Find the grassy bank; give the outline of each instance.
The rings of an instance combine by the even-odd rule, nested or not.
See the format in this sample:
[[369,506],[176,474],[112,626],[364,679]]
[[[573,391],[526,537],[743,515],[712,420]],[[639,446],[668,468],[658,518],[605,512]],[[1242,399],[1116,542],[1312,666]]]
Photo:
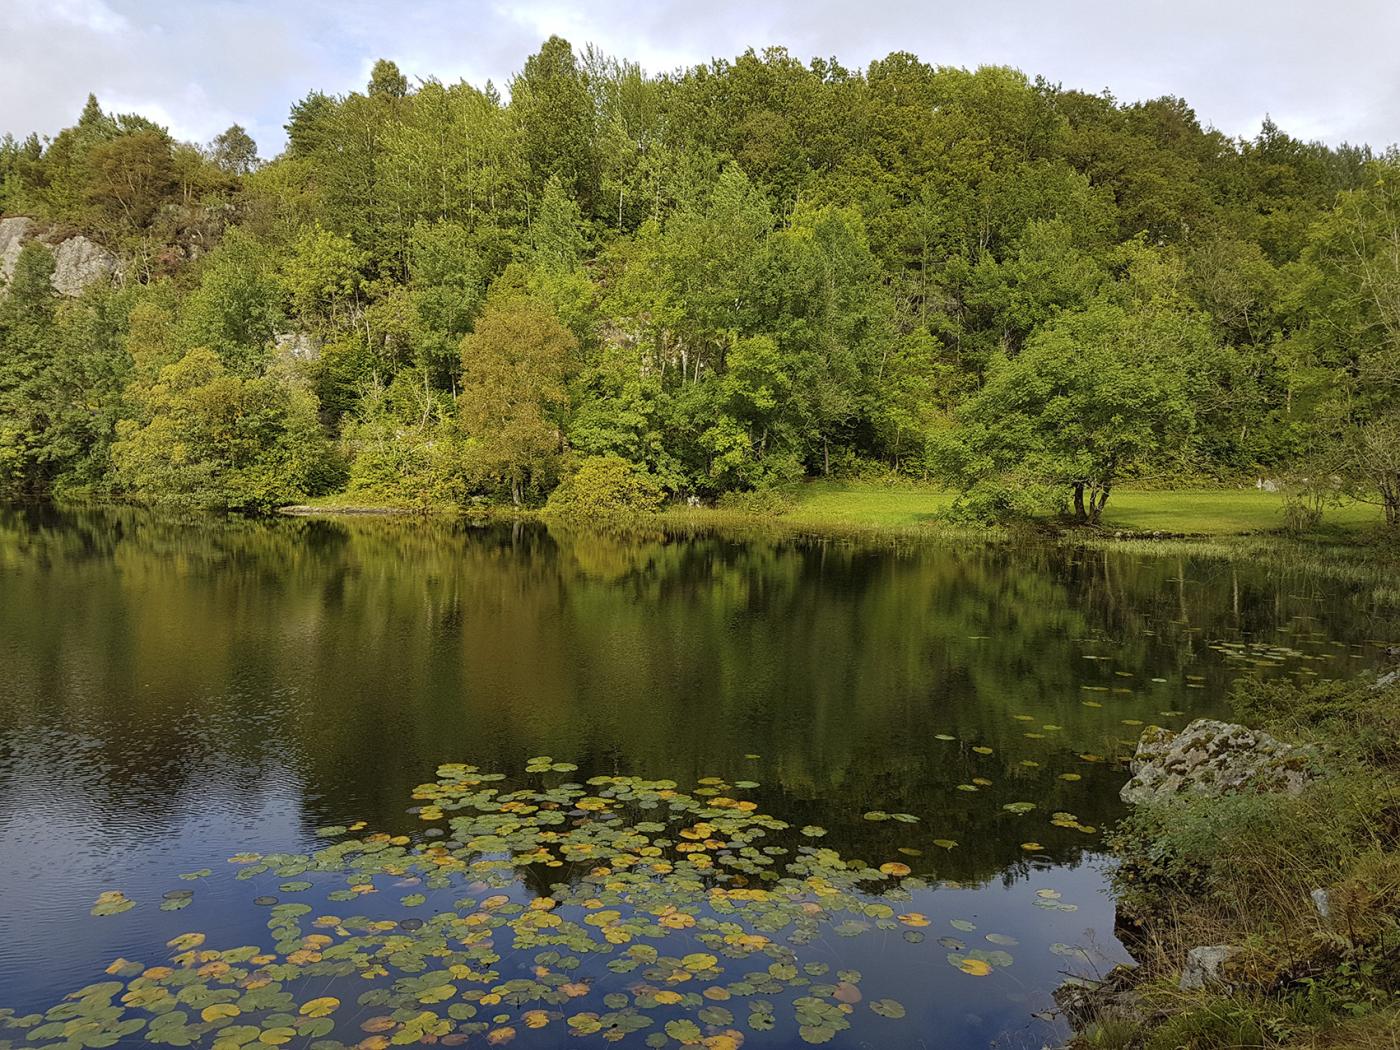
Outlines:
[[[1187,795],[1139,806],[1111,838],[1119,863],[1114,875],[1122,925],[1140,967],[1094,1008],[1074,1045],[1112,1050],[1223,1050],[1242,1047],[1400,1048],[1400,713],[1400,684],[1379,690],[1366,681],[1312,686],[1251,681],[1234,695],[1235,718],[1315,749],[1312,765],[1319,774],[1297,797],[1278,794]],[[1192,990],[1179,980],[1192,947],[1210,945],[1232,949],[1216,980]]]
[[[1280,531],[1284,525],[1284,495],[1251,489],[1123,490],[1115,493],[1105,510],[1101,532],[1166,533],[1176,535],[1216,537],[1242,536]],[[789,528],[820,530],[893,530],[904,532],[939,529],[954,500],[955,493],[931,487],[817,481],[793,489],[777,516]],[[1379,507],[1353,502],[1326,510],[1317,537],[1344,540],[1361,536],[1379,527],[1383,521]],[[666,513],[671,520],[695,524],[730,523],[774,514],[770,508],[746,510],[739,508],[674,508]]]
[[[731,506],[670,507],[661,515],[663,526],[676,531],[769,529],[859,535],[877,534],[913,537],[936,534],[987,534],[987,530],[949,525],[944,518],[954,503],[954,492],[926,486],[849,482],[814,481],[784,491],[781,495],[736,500]],[[1096,535],[1164,533],[1175,536],[1224,538],[1277,533],[1284,527],[1284,496],[1252,489],[1124,490],[1114,493]],[[395,497],[363,492],[351,494],[339,493],[307,501],[303,512],[336,514],[455,512],[455,507],[407,504]],[[1381,527],[1382,517],[1378,507],[1354,502],[1328,508],[1312,538],[1348,543],[1372,534]],[[511,507],[495,507],[481,513],[509,517],[523,513]]]

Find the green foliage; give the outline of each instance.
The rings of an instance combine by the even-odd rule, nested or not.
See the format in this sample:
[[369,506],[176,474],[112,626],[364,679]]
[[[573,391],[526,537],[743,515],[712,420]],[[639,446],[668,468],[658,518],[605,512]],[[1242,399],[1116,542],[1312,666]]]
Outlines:
[[995,361],[985,387],[970,399],[959,414],[961,426],[937,452],[949,471],[963,480],[978,505],[995,505],[1001,497],[975,491],[987,479],[1006,478],[997,491],[1026,490],[1025,484],[1062,486],[1072,491],[1077,518],[1096,523],[1115,483],[1129,470],[1151,464],[1189,438],[1195,422],[1195,406],[1184,378],[1188,362],[1201,359],[1207,333],[1187,317],[1148,309],[1128,309],[1100,299],[1081,311],[1062,314],[1037,332],[1019,355]]
[[642,468],[615,454],[584,458],[572,473],[566,476],[550,495],[545,507],[546,516],[559,521],[607,527],[632,524],[658,512],[664,501],[664,494],[658,482]]
[[565,380],[577,342],[546,307],[527,298],[508,298],[489,303],[461,347],[463,390],[458,399],[459,416],[471,443],[472,468],[485,482],[508,485],[512,501],[520,505],[531,482],[549,478],[562,451],[561,418],[568,402]]
[[421,375],[404,371],[385,389],[372,390],[361,399],[356,416],[347,420],[342,431],[342,442],[349,465],[347,495],[360,502],[413,507],[422,510],[442,510],[462,505],[469,493],[464,439],[453,419],[451,402],[423,386]]
[[[938,68],[897,52],[856,71],[773,48],[662,75],[553,36],[524,61],[505,102],[495,86],[410,80],[392,61],[378,60],[364,89],[340,97],[314,91],[290,107],[286,153],[264,164],[246,130],[234,124],[205,148],[179,142],[145,117],[108,113],[91,97],[74,125],[51,139],[0,140],[0,208],[41,219],[47,238],[82,231],[121,255],[124,280],[172,318],[151,361],[120,360],[129,303],[86,313],[101,364],[92,375],[69,353],[58,312],[22,337],[0,416],[5,477],[27,491],[103,487],[124,377],[207,347],[239,378],[263,376],[277,335],[315,335],[321,358],[305,364],[327,436],[381,416],[372,400],[407,372],[448,410],[432,426],[468,434],[460,450],[489,495],[545,496],[564,453],[625,456],[674,493],[707,498],[873,468],[959,487],[959,513],[982,520],[1072,508],[1079,519],[1097,522],[1114,487],[1142,477],[1225,480],[1292,473],[1337,479],[1334,496],[1373,501],[1400,522],[1397,385],[1396,159],[1298,141],[1267,121],[1253,140],[1232,141],[1202,126],[1186,102],[1170,97],[1129,104],[1060,88],[1011,68]],[[572,338],[566,369],[548,365],[539,407],[520,414],[506,455],[483,407],[503,396],[506,372],[463,360],[462,341],[498,324],[485,305],[489,291],[540,304]],[[56,443],[41,390],[71,389],[76,375],[95,382],[88,428],[69,420]],[[403,441],[436,449],[440,440],[408,429]],[[16,396],[25,367],[45,375]]]
[[117,424],[117,439],[110,453],[121,490],[153,502],[245,510],[265,510],[324,491],[336,478],[317,416],[315,397],[294,380],[276,374],[244,379],[228,372],[211,350],[197,349],[161,369],[154,384],[136,383],[126,392],[133,404],[134,416]]
[[267,249],[247,235],[235,232],[202,265],[199,284],[186,298],[181,309],[180,340],[185,347],[207,347],[213,351],[224,365],[245,374],[255,371],[266,361],[268,345],[284,321],[284,291],[275,269],[275,259]]

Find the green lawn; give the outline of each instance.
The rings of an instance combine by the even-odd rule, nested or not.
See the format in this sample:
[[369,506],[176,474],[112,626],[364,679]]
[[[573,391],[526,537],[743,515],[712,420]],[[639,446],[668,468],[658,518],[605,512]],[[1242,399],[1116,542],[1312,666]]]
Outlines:
[[[1223,537],[1277,531],[1283,526],[1284,496],[1252,489],[1120,490],[1114,492],[1103,514],[1104,529]],[[795,489],[793,508],[771,523],[784,528],[843,531],[916,533],[935,525],[954,501],[955,493],[931,487],[882,485],[874,483],[813,481]],[[1334,537],[1375,527],[1383,520],[1378,506],[1350,503],[1326,509],[1319,535]],[[748,527],[765,522],[761,515],[721,509],[672,507],[665,515],[673,525],[704,527]],[[307,502],[317,510],[334,513],[356,509],[390,509],[397,506],[393,498],[378,499],[361,492],[353,497],[340,493]]]
[[818,481],[799,487],[796,507],[784,519],[797,525],[902,528],[918,526],[934,520],[953,503],[954,494],[931,488],[904,488]]
[[[1230,490],[1115,491],[1104,512],[1103,526],[1114,529],[1225,536],[1278,530],[1283,524],[1283,495],[1251,489]],[[812,482],[798,489],[797,506],[783,519],[793,525],[819,527],[914,528],[934,520],[953,503],[954,493],[930,488],[906,488],[852,483]],[[1323,532],[1352,531],[1380,524],[1380,509],[1372,505],[1352,503],[1325,511],[1322,526]]]
[[[1278,530],[1283,524],[1284,495],[1252,489],[1233,490],[1123,491],[1113,493],[1103,515],[1104,526],[1112,528],[1212,535],[1234,535]],[[1381,509],[1372,505],[1352,502],[1342,506],[1328,508],[1324,513],[1321,528],[1323,532],[1350,531],[1381,524]]]

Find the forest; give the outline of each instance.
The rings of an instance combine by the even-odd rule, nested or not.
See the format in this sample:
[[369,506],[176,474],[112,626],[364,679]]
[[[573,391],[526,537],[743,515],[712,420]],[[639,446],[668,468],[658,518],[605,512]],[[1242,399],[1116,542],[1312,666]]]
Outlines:
[[[413,80],[382,59],[364,90],[338,97],[314,91],[289,108],[286,149],[268,161],[238,124],[206,144],[183,143],[144,116],[106,112],[95,97],[61,134],[0,141],[0,215],[28,218],[39,232],[11,250],[0,295],[0,492],[16,497],[118,500],[259,512],[327,493],[421,508],[711,502],[812,478],[900,475],[957,489],[958,512],[980,520],[1057,512],[1094,523],[1116,486],[1268,480],[1317,503],[1344,496],[1382,504],[1388,524],[1400,526],[1400,152],[1302,141],[1266,120],[1252,140],[1216,132],[1179,97],[1125,103],[999,67],[950,68],[896,52],[859,71],[770,49],[662,75],[554,36],[504,86]],[[54,288],[54,246],[81,234],[113,256],[114,274],[69,295]]]

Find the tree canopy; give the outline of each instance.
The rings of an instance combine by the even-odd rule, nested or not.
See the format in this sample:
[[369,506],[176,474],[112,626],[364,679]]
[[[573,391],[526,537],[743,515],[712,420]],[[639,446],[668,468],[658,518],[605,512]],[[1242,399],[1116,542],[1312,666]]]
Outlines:
[[[769,48],[654,77],[630,62],[552,37],[524,61],[508,89],[416,77],[381,59],[362,92],[309,94],[289,107],[287,148],[269,160],[237,123],[203,147],[179,142],[145,117],[105,112],[95,97],[60,135],[0,140],[0,210],[38,224],[0,296],[0,485],[26,492],[78,491],[256,508],[339,484],[419,501],[536,501],[586,463],[678,498],[706,498],[823,475],[887,472],[958,485],[979,514],[1059,506],[1092,522],[1116,485],[1138,481],[1308,474],[1399,511],[1393,449],[1400,378],[1400,155],[1299,140],[1267,120],[1250,140],[1214,131],[1179,97],[1122,102],[997,67],[953,69],[897,52],[858,70]],[[49,289],[45,257],[77,231],[119,256],[121,280],[66,301]]]

